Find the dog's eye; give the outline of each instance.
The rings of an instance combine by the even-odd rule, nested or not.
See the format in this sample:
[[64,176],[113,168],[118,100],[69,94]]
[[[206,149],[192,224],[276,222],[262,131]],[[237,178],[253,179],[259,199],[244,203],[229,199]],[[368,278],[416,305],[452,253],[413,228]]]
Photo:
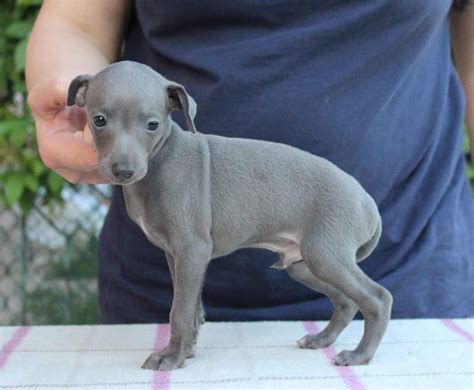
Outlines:
[[157,129],[159,125],[160,124],[156,121],[152,121],[147,124],[147,130],[152,131],[158,130]]
[[105,117],[101,115],[98,115],[93,118],[93,122],[96,127],[100,128],[105,126],[107,122],[106,121]]

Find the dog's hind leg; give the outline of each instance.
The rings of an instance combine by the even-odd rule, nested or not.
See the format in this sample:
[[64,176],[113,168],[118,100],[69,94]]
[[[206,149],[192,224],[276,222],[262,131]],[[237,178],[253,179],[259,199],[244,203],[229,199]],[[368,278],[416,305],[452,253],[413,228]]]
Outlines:
[[355,302],[364,317],[364,333],[360,342],[354,351],[342,351],[335,359],[336,365],[352,365],[367,364],[372,358],[386,330],[390,317],[392,301],[392,296],[387,290],[373,281],[363,273],[356,263],[356,248],[347,241],[340,240],[340,235],[334,235],[335,239],[331,239],[331,230],[326,229],[324,233],[320,232],[304,237],[301,243],[301,250],[302,256],[308,268],[324,282],[336,289]]
[[321,332],[316,335],[306,335],[297,342],[301,348],[309,348],[314,349],[323,348],[333,343],[342,331],[350,322],[358,310],[357,305],[343,294],[339,291],[316,277],[309,269],[303,261],[292,263],[286,270],[290,277],[306,286],[327,296],[335,307],[329,323]]

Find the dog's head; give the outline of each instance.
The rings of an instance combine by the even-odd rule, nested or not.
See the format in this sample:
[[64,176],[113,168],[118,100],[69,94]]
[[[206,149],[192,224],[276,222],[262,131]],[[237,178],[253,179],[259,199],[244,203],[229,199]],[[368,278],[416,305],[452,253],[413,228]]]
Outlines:
[[89,126],[93,135],[97,151],[99,172],[114,184],[130,184],[143,178],[147,173],[149,156],[158,144],[163,142],[169,134],[172,122],[171,111],[183,109],[188,127],[191,131],[196,132],[193,120],[196,112],[196,104],[182,85],[169,81],[147,66],[134,62],[124,61],[109,66],[94,76],[86,75],[77,76],[70,84],[67,105],[77,105],[86,109]]

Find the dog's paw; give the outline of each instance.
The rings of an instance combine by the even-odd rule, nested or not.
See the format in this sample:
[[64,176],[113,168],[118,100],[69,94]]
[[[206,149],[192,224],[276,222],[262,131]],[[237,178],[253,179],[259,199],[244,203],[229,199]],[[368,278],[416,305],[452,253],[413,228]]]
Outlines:
[[162,355],[158,352],[154,352],[149,356],[143,364],[142,367],[144,369],[167,371],[183,367],[185,363],[185,359],[180,358],[173,354]]
[[371,358],[366,355],[366,354],[359,352],[343,350],[335,357],[333,361],[335,365],[341,366],[364,365],[368,364],[370,362]]
[[321,334],[317,334],[319,335],[307,335],[303,337],[297,341],[297,345],[301,348],[313,349],[317,349],[324,348],[330,345],[334,340],[331,339]]

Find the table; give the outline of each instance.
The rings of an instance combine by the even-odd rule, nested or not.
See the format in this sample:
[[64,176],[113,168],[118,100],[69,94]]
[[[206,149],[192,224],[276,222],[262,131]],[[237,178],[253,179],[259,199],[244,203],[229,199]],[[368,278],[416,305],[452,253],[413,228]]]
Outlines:
[[124,325],[0,327],[0,388],[15,389],[56,389],[60,388],[113,389],[293,389],[406,389],[426,388],[431,389],[474,389],[474,319],[460,319],[450,320],[432,319],[427,320],[392,320],[385,336],[372,362],[368,366],[340,367],[332,366],[331,359],[340,349],[352,349],[360,339],[363,329],[363,321],[354,320],[341,335],[335,345],[321,350],[305,350],[296,347],[296,340],[305,334],[318,332],[327,324],[323,321],[294,321],[207,323],[202,326],[198,343],[197,358],[187,360],[186,368],[169,372],[144,370],[139,367],[150,353],[166,345],[169,332],[169,324]]

